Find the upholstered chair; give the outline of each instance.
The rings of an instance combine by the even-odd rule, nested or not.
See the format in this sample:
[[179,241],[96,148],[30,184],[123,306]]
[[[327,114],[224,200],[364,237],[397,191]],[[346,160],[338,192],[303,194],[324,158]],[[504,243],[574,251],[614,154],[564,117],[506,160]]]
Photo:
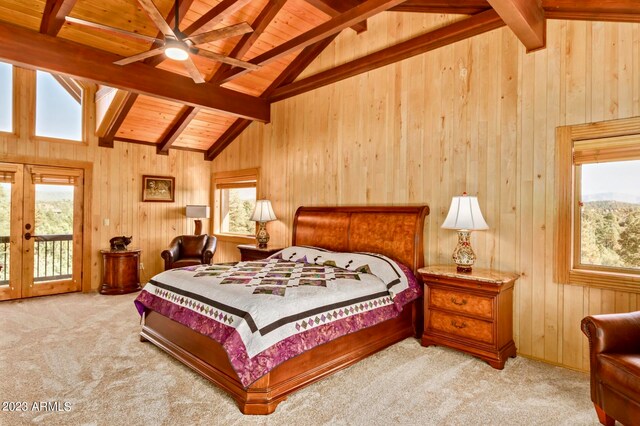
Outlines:
[[589,340],[590,354],[591,398],[594,404],[600,423],[609,426],[613,426],[616,420],[626,426],[640,425],[640,311],[628,313],[587,316],[582,321],[582,330]]
[[161,255],[165,263],[165,270],[188,266],[203,264],[210,264],[216,249],[217,242],[216,237],[208,235],[183,235],[174,238],[171,242],[169,248],[163,251]]

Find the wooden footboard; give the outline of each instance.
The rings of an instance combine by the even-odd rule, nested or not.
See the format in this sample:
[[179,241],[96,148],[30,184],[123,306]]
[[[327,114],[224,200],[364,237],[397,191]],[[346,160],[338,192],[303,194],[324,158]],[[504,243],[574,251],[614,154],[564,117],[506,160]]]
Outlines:
[[222,346],[213,340],[153,311],[149,311],[145,316],[143,327],[140,335],[142,341],[150,341],[230,394],[236,401],[243,414],[270,414],[291,393],[389,346],[414,334],[411,306],[406,306],[400,316],[376,325],[342,337],[312,349],[283,363],[245,389],[239,381]]

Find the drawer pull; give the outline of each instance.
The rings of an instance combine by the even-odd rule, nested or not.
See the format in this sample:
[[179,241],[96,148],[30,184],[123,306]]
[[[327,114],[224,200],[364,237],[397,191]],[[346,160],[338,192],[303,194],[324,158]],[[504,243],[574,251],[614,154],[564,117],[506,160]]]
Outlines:
[[452,298],[450,299],[452,303],[459,306],[463,306],[467,304],[467,300],[465,299],[463,299],[460,301],[454,297],[450,297]]
[[464,322],[463,322],[460,324],[454,320],[451,320],[451,325],[456,328],[461,329],[466,328],[467,324]]

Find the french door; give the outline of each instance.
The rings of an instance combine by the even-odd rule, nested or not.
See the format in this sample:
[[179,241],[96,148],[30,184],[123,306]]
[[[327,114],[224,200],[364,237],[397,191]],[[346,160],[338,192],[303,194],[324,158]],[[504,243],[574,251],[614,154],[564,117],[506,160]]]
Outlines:
[[15,299],[77,291],[81,290],[82,264],[83,170],[79,169],[10,163],[0,163],[0,300]]

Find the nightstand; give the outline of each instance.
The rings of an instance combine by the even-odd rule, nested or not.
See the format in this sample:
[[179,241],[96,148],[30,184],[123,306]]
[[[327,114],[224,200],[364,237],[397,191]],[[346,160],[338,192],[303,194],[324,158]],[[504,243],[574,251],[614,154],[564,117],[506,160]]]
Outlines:
[[274,247],[260,248],[255,245],[239,245],[236,247],[240,250],[241,256],[241,261],[262,260],[279,251],[282,250],[282,247]]
[[140,279],[140,268],[139,270],[141,249],[130,249],[122,251],[100,250],[103,257],[103,281],[99,291],[102,294],[110,295],[121,294],[125,294],[141,290]]
[[424,332],[422,338],[422,346],[442,345],[466,352],[484,360],[496,369],[503,369],[507,358],[516,356],[516,348],[513,339],[513,288],[518,275],[499,271],[475,268],[469,273],[458,273],[455,265],[451,266],[429,266],[418,270],[425,284],[424,307]]

